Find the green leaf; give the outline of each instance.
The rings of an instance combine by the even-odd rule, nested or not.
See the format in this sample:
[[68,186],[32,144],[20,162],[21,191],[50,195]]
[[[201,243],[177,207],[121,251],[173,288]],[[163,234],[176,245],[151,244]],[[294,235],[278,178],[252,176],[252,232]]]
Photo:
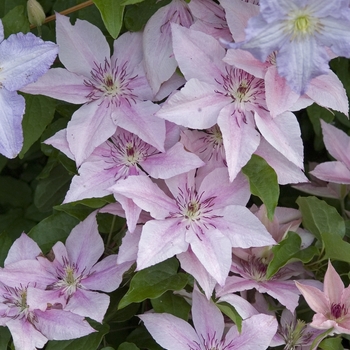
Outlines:
[[176,295],[171,291],[168,291],[156,299],[151,299],[151,303],[155,312],[160,313],[169,313],[183,319],[187,322],[191,306],[183,297]]
[[164,350],[163,348],[158,345],[146,329],[145,327],[138,327],[128,336],[127,341],[134,343],[140,348],[144,349],[155,350]]
[[281,268],[289,263],[299,260],[304,263],[309,262],[320,251],[314,246],[310,246],[300,251],[301,239],[299,235],[291,231],[289,231],[286,237],[278,244],[272,247],[273,257],[268,266],[266,273],[266,278],[269,279]]
[[323,340],[318,346],[320,348],[324,350],[342,350],[344,349],[342,345],[342,338],[340,337],[334,337],[332,338],[328,338]]
[[62,211],[70,215],[75,217],[80,220],[84,220],[87,216],[95,210],[100,208],[107,204],[112,202],[114,199],[109,196],[102,198],[90,198],[74,202],[63,204],[53,208],[58,211]]
[[96,322],[94,322],[92,327],[98,330],[98,332],[92,333],[86,336],[76,339],[61,341],[49,341],[45,347],[45,350],[97,350],[100,343],[104,335],[108,333],[109,329],[109,325],[101,325]]
[[350,244],[344,241],[340,235],[332,233],[326,232],[321,232],[321,235],[323,242],[325,250],[325,255],[324,259],[333,259],[350,263]]
[[4,31],[5,37],[6,39],[9,35],[14,34],[20,32],[25,33],[29,32],[30,28],[28,19],[26,15],[26,11],[24,6],[20,5],[21,6],[17,6],[11,10],[2,18],[2,22],[4,27]]
[[141,302],[146,299],[153,299],[158,297],[169,290],[179,290],[185,287],[188,281],[187,275],[183,273],[177,273],[179,265],[178,261],[174,257],[158,264],[137,272],[130,282],[130,287],[128,291],[119,303],[119,309],[123,308],[131,303],[136,303]]
[[8,234],[13,240],[19,237],[22,232],[29,232],[30,230],[36,223],[35,221],[29,220],[24,217],[24,210],[20,208],[11,209],[4,214],[0,216],[0,232]]
[[220,303],[216,303],[216,304],[221,311],[233,321],[236,325],[239,332],[241,332],[242,324],[242,318],[238,313],[234,307],[230,304],[226,302],[218,302]]
[[[13,242],[7,234],[3,233],[1,233],[0,236],[0,266],[3,267],[4,265],[4,260],[6,259],[9,250],[12,245]],[[1,335],[0,337],[0,345],[1,343]],[[0,331],[2,328],[3,327],[0,327]],[[0,348],[1,350],[1,345]]]
[[256,155],[252,155],[250,161],[244,166],[242,170],[244,174],[248,177],[250,185],[250,189],[252,194],[258,196],[266,206],[268,218],[272,221],[274,215],[274,211],[277,205],[279,196],[279,187],[276,174],[274,170],[268,164],[264,159]]
[[1,189],[0,204],[5,205],[9,205],[13,207],[20,207],[24,208],[28,206],[31,202],[32,198],[32,190],[26,182],[19,180],[9,176],[0,176],[0,187]]
[[93,0],[94,4],[96,5],[100,12],[104,23],[107,29],[111,36],[115,39],[117,38],[120,32],[122,26],[124,10],[125,6],[121,5],[119,0]]
[[145,0],[124,0],[124,1],[122,0],[121,3],[121,5],[125,6],[127,5],[131,5],[143,2]]
[[287,236],[278,244],[272,247],[272,250],[274,254],[273,258],[269,264],[267,270],[266,274],[266,278],[269,279],[281,268],[287,264],[300,249],[301,239],[299,235],[293,232],[288,232]]
[[11,334],[7,327],[0,327],[0,350],[7,350],[7,347],[9,342],[11,338]]
[[128,7],[125,12],[124,21],[125,26],[127,30],[136,32],[142,30],[145,25],[152,15],[160,8],[170,3],[172,0],[164,0],[160,1],[156,0],[147,0],[149,1],[144,1]]
[[342,238],[345,234],[345,224],[343,219],[340,215],[335,208],[329,205],[324,201],[312,196],[308,197],[299,197],[296,201],[302,214],[302,221],[304,228],[305,228],[315,235],[318,240],[321,240],[321,233],[331,232],[335,235],[337,235]]
[[61,203],[64,199],[69,187],[72,177],[61,164],[57,164],[50,172],[49,176],[39,181],[35,191],[34,198],[34,203],[39,210],[43,212],[51,211],[53,206]]
[[28,150],[33,143],[38,140],[48,124],[51,122],[54,116],[56,104],[56,100],[40,95],[30,95],[24,94],[26,103],[25,112],[22,123],[23,130],[24,142],[23,147],[19,155],[21,159]]
[[119,346],[117,350],[139,350],[139,348],[133,343],[125,342],[123,343]]
[[45,252],[49,251],[56,242],[60,241],[64,242],[73,228],[79,223],[79,220],[63,212],[57,212],[43,220],[33,228],[28,234],[31,238],[37,242],[41,249]]

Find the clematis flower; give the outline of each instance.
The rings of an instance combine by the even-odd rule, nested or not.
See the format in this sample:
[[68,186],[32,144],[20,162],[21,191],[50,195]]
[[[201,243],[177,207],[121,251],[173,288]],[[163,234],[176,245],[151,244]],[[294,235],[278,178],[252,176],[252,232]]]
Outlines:
[[316,312],[310,325],[315,328],[320,329],[331,330],[330,334],[341,333],[350,334],[350,315],[349,311],[350,305],[350,286],[344,289],[344,285],[340,277],[332,265],[330,261],[328,261],[328,267],[324,279],[323,292],[316,288],[311,286],[305,285],[297,281],[294,282],[300,291],[311,309]]
[[232,350],[236,349],[245,350],[262,350],[267,349],[277,329],[277,322],[274,316],[261,314],[255,315],[242,321],[242,331],[239,332],[236,325],[230,327],[227,333],[225,331],[224,317],[219,309],[211,300],[207,300],[199,291],[193,290],[192,316],[194,328],[187,322],[179,318],[167,313],[159,314],[154,313],[144,314],[139,316],[154,339],[164,348],[168,350],[196,350],[219,349]]
[[323,139],[328,152],[337,160],[335,161],[326,162],[316,166],[314,170],[309,173],[322,180],[342,184],[350,185],[350,137],[343,131],[321,120],[321,124],[323,135]]
[[129,261],[121,264],[117,264],[117,254],[110,255],[99,261],[98,261],[104,251],[104,245],[101,237],[98,232],[96,217],[96,212],[94,212],[74,228],[68,237],[65,245],[61,242],[57,242],[52,249],[54,259],[52,262],[44,257],[37,258],[43,267],[47,272],[47,276],[51,278],[51,282],[42,293],[36,293],[36,299],[38,304],[44,305],[48,302],[60,303],[64,305],[64,309],[85,317],[89,317],[101,323],[108,307],[110,297],[106,294],[96,291],[111,292],[118,288],[121,282],[123,273],[129,269],[133,262]]
[[168,98],[156,115],[167,120],[183,126],[195,129],[209,129],[217,123],[222,134],[228,168],[231,182],[243,167],[247,163],[258,146],[260,141],[260,133],[275,148],[286,156],[289,160],[300,168],[303,168],[303,147],[300,135],[300,128],[295,116],[289,111],[273,119],[266,107],[264,81],[242,70],[226,64],[222,60],[225,55],[225,51],[216,39],[204,33],[172,24],[174,53],[180,68],[187,81],[183,88]]
[[[224,61],[236,67],[244,70],[255,76],[265,80],[266,102],[268,108],[270,112],[274,117],[286,111],[296,111],[305,108],[315,102],[321,106],[339,111],[347,115],[349,107],[346,92],[340,80],[330,69],[328,73],[311,79],[306,90],[304,95],[301,96],[292,90],[285,79],[278,74],[276,63],[276,52],[272,52],[267,58],[265,62],[261,62],[250,53],[250,52],[238,49],[229,49],[224,59]],[[242,41],[245,39],[244,29],[247,25],[249,18],[259,15],[259,6],[251,3],[240,0],[221,0],[221,4],[225,9],[228,24],[235,42]]]
[[245,41],[238,43],[229,44],[229,47],[247,50],[262,62],[265,62],[267,58],[272,52],[277,51],[276,58],[277,69],[280,76],[284,77],[289,85],[296,93],[301,95],[305,93],[311,79],[323,74],[328,74],[330,70],[328,65],[329,55],[326,49],[330,49],[338,56],[350,57],[350,35],[348,29],[350,25],[350,10],[348,1],[338,0],[331,1],[325,0],[260,0],[260,14],[250,19],[246,31]]
[[126,32],[114,41],[114,53],[110,58],[110,48],[103,34],[98,28],[86,21],[77,20],[73,27],[70,23],[68,17],[57,14],[56,25],[57,41],[60,47],[59,58],[67,69],[57,68],[49,70],[46,76],[21,91],[33,94],[41,94],[76,104],[84,104],[73,115],[67,127],[67,139],[70,150],[79,166],[95,149],[115,133],[117,126],[121,127],[136,135],[159,150],[164,152],[165,126],[164,121],[153,115],[160,107],[152,102],[154,95],[143,70],[142,34]]
[[141,236],[137,260],[137,269],[139,270],[155,264],[180,253],[194,254],[201,264],[216,281],[222,285],[225,281],[231,264],[232,246],[239,247],[262,246],[276,243],[260,222],[245,206],[250,196],[248,183],[245,177],[240,173],[231,184],[225,167],[210,172],[201,182],[195,176],[194,170],[165,180],[170,195],[165,194],[161,189],[146,176],[130,176],[126,179],[118,181],[110,190],[115,194],[120,194],[130,199],[138,206],[149,213],[154,219],[149,221],[144,225]]
[[0,153],[9,158],[15,158],[22,149],[23,143],[22,120],[25,109],[25,101],[23,97],[17,94],[17,91],[27,85],[34,82],[47,71],[55,59],[58,51],[58,46],[51,42],[46,42],[30,33],[25,34],[21,33],[11,35],[4,41],[4,28],[0,19],[0,123]]
[[[64,201],[65,203],[75,201],[86,198],[101,197],[111,194],[108,188],[115,184],[119,179],[125,178],[131,175],[149,175],[154,178],[168,178],[188,171],[204,165],[204,164],[196,155],[185,150],[183,145],[179,142],[174,143],[172,139],[174,132],[177,136],[177,126],[171,125],[167,134],[167,143],[169,143],[169,149],[162,153],[154,147],[140,139],[137,135],[131,133],[121,128],[117,128],[116,132],[109,140],[98,146],[90,156],[83,162],[78,171],[79,175],[73,177],[70,188],[67,193]],[[54,146],[59,149],[68,156],[71,157],[66,139],[66,130],[63,130],[44,142]]]

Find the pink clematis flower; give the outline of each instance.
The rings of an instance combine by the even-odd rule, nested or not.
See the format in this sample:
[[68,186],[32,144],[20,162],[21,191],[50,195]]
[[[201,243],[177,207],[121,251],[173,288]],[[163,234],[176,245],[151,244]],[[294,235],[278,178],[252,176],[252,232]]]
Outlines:
[[164,121],[153,115],[160,107],[152,102],[154,95],[143,70],[142,34],[126,32],[114,41],[114,53],[110,57],[110,48],[102,32],[93,25],[85,21],[77,20],[73,27],[70,23],[68,17],[57,14],[56,26],[57,40],[60,48],[59,53],[60,59],[67,69],[57,68],[49,70],[46,76],[21,91],[33,94],[41,94],[76,104],[84,104],[73,115],[67,127],[67,139],[70,150],[79,166],[92,152],[95,148],[104,142],[115,133],[117,126],[121,127],[137,135],[143,140],[159,150],[164,152],[165,126]]
[[[261,133],[268,142],[297,166],[303,169],[303,147],[300,135],[300,128],[295,116],[290,112],[282,114],[273,119],[266,107],[264,80],[227,64],[222,61],[226,52],[216,39],[204,33],[172,24],[174,53],[180,68],[187,81],[186,85],[179,91],[170,96],[155,115],[180,125],[195,129],[209,129],[217,123],[222,134],[229,174],[231,182],[241,169],[248,161],[259,145]],[[259,129],[260,133],[255,129]]]
[[323,133],[323,137],[325,145],[328,151],[336,160],[336,161],[327,162],[317,165],[314,170],[309,173],[324,181],[350,185],[350,137],[343,131],[321,120],[321,125]]
[[194,170],[165,180],[169,195],[165,194],[161,189],[146,176],[130,176],[111,187],[111,191],[116,195],[120,194],[130,199],[142,209],[149,212],[154,219],[147,222],[143,228],[139,245],[137,264],[139,270],[165,260],[179,253],[194,254],[200,263],[215,280],[222,285],[225,281],[231,264],[231,250],[233,246],[238,247],[262,246],[276,243],[260,222],[245,206],[250,195],[247,179],[240,173],[231,184],[225,167],[210,172],[201,182],[195,176]]
[[64,304],[64,309],[85,317],[89,317],[98,321],[102,322],[104,315],[107,310],[109,303],[109,295],[96,291],[111,292],[118,288],[121,282],[123,273],[129,269],[133,262],[129,261],[121,264],[117,264],[117,255],[110,255],[99,261],[100,258],[104,251],[104,245],[101,237],[98,232],[95,211],[73,229],[67,239],[65,245],[61,242],[57,242],[52,249],[54,256],[53,262],[43,257],[37,258],[51,280],[44,292],[36,294],[37,302],[45,306],[48,301]]
[[225,334],[225,327],[224,318],[220,310],[211,300],[207,300],[199,291],[193,290],[192,316],[194,328],[187,322],[179,318],[167,313],[159,314],[154,313],[144,314],[139,316],[154,339],[164,348],[168,350],[198,350],[219,349],[232,350],[236,349],[245,350],[262,350],[267,349],[277,329],[277,322],[274,316],[261,314],[255,315],[242,321],[242,331],[240,333],[235,325],[229,328],[228,332]]
[[316,312],[310,325],[315,328],[320,329],[330,330],[331,334],[338,333],[350,334],[350,315],[349,311],[350,305],[350,286],[344,289],[344,285],[340,277],[332,265],[330,261],[328,261],[328,266],[324,280],[323,292],[316,288],[311,286],[305,285],[297,281],[295,283],[307,302],[311,309]]

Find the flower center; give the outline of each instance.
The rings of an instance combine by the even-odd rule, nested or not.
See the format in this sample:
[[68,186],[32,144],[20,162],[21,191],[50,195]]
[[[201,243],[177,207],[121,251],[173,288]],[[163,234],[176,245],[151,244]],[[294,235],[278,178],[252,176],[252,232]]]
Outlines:
[[159,153],[154,147],[144,142],[137,136],[124,130],[117,135],[112,136],[107,143],[110,148],[110,155],[106,156],[105,162],[111,165],[107,169],[115,169],[115,179],[125,178],[130,175],[137,175],[140,173],[139,164],[150,156]]
[[346,308],[344,304],[337,303],[332,303],[331,308],[331,318],[335,320],[342,318],[348,313],[348,309]]
[[229,66],[225,66],[226,74],[222,76],[222,82],[216,81],[218,83],[222,86],[222,90],[216,92],[228,97],[231,99],[231,103],[233,103],[236,111],[240,112],[244,123],[247,123],[245,114],[262,108],[262,109],[266,110],[265,93],[265,84],[263,79],[257,78],[243,70],[234,68]]
[[200,239],[200,235],[211,226],[211,227],[215,227],[215,224],[213,223],[213,219],[220,217],[212,213],[215,202],[215,196],[203,200],[204,191],[200,194],[193,188],[188,188],[186,185],[185,191],[179,187],[179,194],[176,199],[176,203],[178,208],[178,212],[170,213],[169,217],[176,218],[182,218],[182,221],[186,223],[186,229],[188,230],[191,228],[196,234]]
[[138,75],[132,76],[128,69],[128,62],[123,63],[122,65],[118,65],[116,60],[112,65],[106,57],[104,65],[95,63],[95,68],[92,69],[91,74],[91,79],[87,80],[84,80],[84,85],[92,89],[87,96],[91,101],[107,99],[109,102],[118,106],[120,106],[124,100],[130,107],[132,102],[135,103],[136,96],[133,92],[133,88],[129,85]]
[[255,256],[251,256],[247,261],[245,260],[241,260],[241,264],[245,273],[246,273],[250,276],[255,280],[259,282],[260,281],[265,281],[266,279],[266,273],[268,265],[265,260],[264,258],[257,257]]
[[319,31],[323,28],[321,24],[316,17],[313,16],[309,8],[306,5],[304,8],[293,11],[288,15],[287,24],[285,28],[287,32],[291,34],[291,40],[300,39],[313,35],[315,31]]
[[212,159],[212,157],[216,161],[222,161],[226,167],[227,166],[226,159],[225,150],[223,144],[223,139],[221,131],[218,126],[219,125],[214,125],[214,126],[204,131],[204,135],[199,139],[203,142],[203,146],[198,150],[199,153],[204,155],[204,161],[208,161]]

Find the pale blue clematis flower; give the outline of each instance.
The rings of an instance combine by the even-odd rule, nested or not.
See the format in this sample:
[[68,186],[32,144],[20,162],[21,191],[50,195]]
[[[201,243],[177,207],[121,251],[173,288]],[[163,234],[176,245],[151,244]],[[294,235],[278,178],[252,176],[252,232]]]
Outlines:
[[13,34],[4,40],[4,32],[2,23],[0,19],[0,153],[9,158],[13,158],[17,156],[23,145],[22,120],[25,108],[25,101],[23,97],[17,94],[17,90],[21,89],[28,84],[34,82],[48,70],[55,59],[58,52],[58,46],[51,42],[46,42],[31,33],[24,34],[22,33]]
[[267,58],[273,51],[277,51],[276,61],[278,73],[285,78],[292,89],[301,95],[306,91],[309,81],[318,76],[329,72],[328,62],[332,56],[331,50],[337,56],[350,57],[350,15],[349,0],[260,0],[260,14],[250,19],[246,31],[246,38],[244,42],[228,44],[229,48],[240,48],[248,51],[264,63]]

